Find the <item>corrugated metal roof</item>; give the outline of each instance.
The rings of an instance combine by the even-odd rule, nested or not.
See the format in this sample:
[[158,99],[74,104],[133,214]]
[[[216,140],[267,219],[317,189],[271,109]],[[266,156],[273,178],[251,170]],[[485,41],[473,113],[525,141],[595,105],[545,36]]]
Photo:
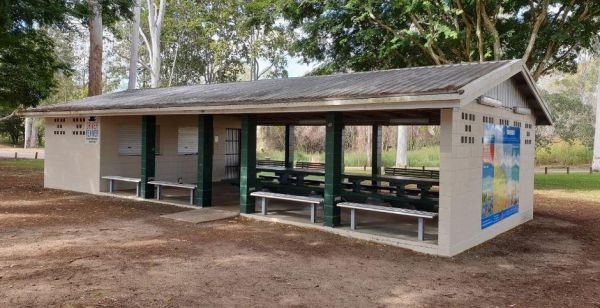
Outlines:
[[457,93],[461,88],[473,81],[484,76],[505,65],[513,63],[516,61],[499,61],[495,62],[473,63],[421,67],[330,75],[253,81],[178,87],[134,90],[111,93],[62,104],[43,106],[27,111],[37,113],[61,111],[88,111],[112,109],[125,109],[208,106],[305,102],[338,99],[376,98],[381,97]]

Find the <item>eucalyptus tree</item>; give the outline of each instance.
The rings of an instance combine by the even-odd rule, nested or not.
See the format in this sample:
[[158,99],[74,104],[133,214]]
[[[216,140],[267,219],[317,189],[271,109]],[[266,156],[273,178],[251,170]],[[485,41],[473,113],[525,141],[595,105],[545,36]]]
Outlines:
[[303,37],[295,42],[293,50],[309,62],[319,62],[323,64],[313,73],[322,74],[344,71],[360,71],[406,67],[423,65],[507,59],[522,59],[536,80],[541,76],[553,71],[575,71],[578,53],[588,48],[600,29],[600,0],[513,0],[509,1],[493,0],[289,0],[282,0],[278,3],[293,28],[303,33]]

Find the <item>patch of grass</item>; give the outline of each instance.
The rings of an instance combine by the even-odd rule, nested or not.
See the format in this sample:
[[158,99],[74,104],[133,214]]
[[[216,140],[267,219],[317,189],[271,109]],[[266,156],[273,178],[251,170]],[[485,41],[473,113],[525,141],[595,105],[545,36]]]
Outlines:
[[577,191],[600,191],[600,174],[598,173],[591,174],[587,173],[572,173],[570,174],[536,174],[534,182],[535,184],[535,189],[540,190],[554,190]]
[[23,168],[39,169],[43,169],[44,167],[44,160],[40,159],[36,160],[30,159],[0,159],[0,167]]
[[587,147],[578,141],[571,144],[564,141],[552,143],[545,147],[536,149],[536,164],[539,166],[550,166],[554,165],[565,166],[586,165],[590,164],[593,154],[591,148]]

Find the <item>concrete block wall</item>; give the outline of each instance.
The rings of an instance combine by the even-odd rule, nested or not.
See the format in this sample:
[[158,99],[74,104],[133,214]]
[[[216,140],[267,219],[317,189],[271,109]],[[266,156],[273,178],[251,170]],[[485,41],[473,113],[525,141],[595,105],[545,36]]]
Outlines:
[[[511,109],[482,106],[474,102],[461,108],[443,110],[441,114],[440,159],[440,200],[438,250],[440,255],[452,256],[492,238],[531,219],[533,215],[533,182],[535,150],[535,120],[533,116],[515,114]],[[481,228],[482,196],[482,180],[484,116],[494,117],[494,124],[500,124],[499,119],[509,120],[509,126],[515,126],[515,121],[520,122],[521,127],[519,212],[483,230]],[[468,143],[463,143],[461,138],[467,138]],[[470,125],[470,131],[466,131],[465,125]],[[467,114],[467,119],[463,119],[463,113]],[[532,128],[526,128],[526,124],[531,124]],[[525,139],[532,142],[526,144]]]
[[58,118],[45,118],[45,152],[44,175],[44,187],[50,188],[76,191],[86,193],[97,193],[99,190],[100,166],[100,144],[85,144],[85,136],[80,132],[85,131],[85,117],[69,118],[62,117]]
[[[184,183],[196,183],[196,169],[197,155],[184,155],[178,154],[178,127],[197,127],[198,115],[169,115],[157,117],[157,125],[159,129],[159,153],[156,157],[156,179],[171,181],[177,181],[180,177]],[[141,117],[136,115],[131,117],[102,117],[101,160],[101,175],[115,175],[135,177],[139,177],[140,172],[141,156],[134,156],[118,155],[118,133],[120,125],[136,125],[141,126]],[[226,128],[241,128],[239,117],[233,116],[214,116],[214,132],[213,181],[219,181],[225,177],[225,150]],[[100,191],[108,191],[107,181],[102,181]],[[134,186],[119,182],[120,188],[134,188]]]

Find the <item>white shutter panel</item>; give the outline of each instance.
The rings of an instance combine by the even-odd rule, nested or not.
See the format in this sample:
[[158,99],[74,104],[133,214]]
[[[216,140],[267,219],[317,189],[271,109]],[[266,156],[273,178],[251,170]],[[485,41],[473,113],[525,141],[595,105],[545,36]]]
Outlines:
[[141,126],[131,125],[120,125],[118,129],[118,149],[119,155],[132,156],[141,155],[141,150],[142,144],[141,139],[142,135],[141,130]]
[[178,154],[187,155],[197,154],[198,150],[198,127],[178,127]]

